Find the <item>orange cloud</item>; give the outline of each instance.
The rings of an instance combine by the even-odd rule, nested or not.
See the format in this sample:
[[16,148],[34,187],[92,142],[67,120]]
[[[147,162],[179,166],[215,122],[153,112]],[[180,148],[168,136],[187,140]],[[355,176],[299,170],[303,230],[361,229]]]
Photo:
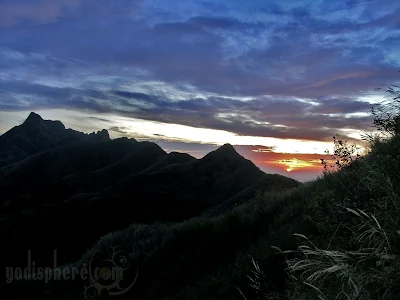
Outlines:
[[321,165],[321,160],[319,159],[304,160],[296,158],[290,158],[292,159],[287,159],[277,160],[276,163],[284,166],[285,167],[287,172],[290,172],[297,169],[313,168],[317,166],[320,167]]

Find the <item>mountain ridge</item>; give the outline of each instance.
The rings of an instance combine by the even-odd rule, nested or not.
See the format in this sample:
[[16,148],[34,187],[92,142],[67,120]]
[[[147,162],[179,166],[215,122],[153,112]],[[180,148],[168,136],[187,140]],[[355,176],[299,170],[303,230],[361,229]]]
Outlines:
[[14,127],[0,136],[0,168],[24,159],[32,155],[36,154],[61,146],[72,144],[77,142],[95,140],[110,140],[109,135],[107,130],[103,130],[96,133],[87,134],[71,129],[67,129],[61,121],[44,120],[41,116],[33,112],[31,112],[25,121],[21,124]]
[[[243,203],[255,195],[257,188],[267,189],[276,183],[249,160],[238,154],[232,145],[226,144],[199,159],[194,158],[187,154],[174,152],[167,153],[155,143],[126,138],[110,139],[108,132],[104,130],[89,134],[80,133],[71,129],[66,129],[62,122],[43,120],[39,115],[31,113],[24,123],[10,130],[0,142],[0,152],[7,148],[12,148],[14,142],[24,155],[17,156],[13,163],[0,167],[0,188],[2,192],[0,203],[0,232],[4,232],[2,243],[8,245],[0,257],[17,266],[25,263],[21,259],[24,255],[12,249],[30,249],[38,254],[38,261],[45,263],[49,262],[45,254],[50,249],[58,249],[62,255],[61,263],[70,262],[78,258],[103,235],[136,223],[149,224],[155,222],[181,222],[203,214],[217,207],[223,207],[214,210],[214,215],[238,203]],[[25,143],[19,143],[22,138],[33,144],[45,144],[32,153],[24,150]],[[287,184],[288,188],[298,186],[297,181]],[[53,231],[59,232],[56,236],[52,236]]]

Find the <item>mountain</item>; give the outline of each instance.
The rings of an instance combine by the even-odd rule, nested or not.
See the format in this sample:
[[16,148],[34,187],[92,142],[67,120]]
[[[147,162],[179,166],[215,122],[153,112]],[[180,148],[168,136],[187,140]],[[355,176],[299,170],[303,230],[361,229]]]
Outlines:
[[273,192],[278,192],[292,189],[298,187],[302,185],[301,183],[291,178],[286,177],[278,174],[265,174],[262,178],[253,184],[246,188],[235,194],[227,200],[217,205],[208,211],[207,211],[206,215],[210,216],[214,216],[222,214],[228,212],[236,206],[240,205],[251,199],[255,197],[259,194],[267,194]]
[[88,135],[71,129],[66,129],[64,125],[59,121],[43,120],[40,115],[33,112],[32,111],[24,123],[11,129],[11,130],[0,136],[0,167],[2,167],[19,161],[31,155],[37,154],[57,147],[85,140],[110,140],[109,136],[106,130]]
[[[266,187],[269,191],[244,202],[228,204],[237,206],[222,213],[205,214],[180,222],[157,222],[146,224],[132,224],[121,230],[111,232],[101,237],[74,262],[62,266],[68,271],[81,270],[86,271],[106,267],[110,261],[123,269],[123,277],[116,277],[112,286],[107,281],[78,276],[73,280],[25,280],[0,284],[0,294],[6,299],[75,299],[82,298],[93,299],[207,300],[303,299],[322,299],[321,295],[330,296],[329,299],[340,298],[342,294],[348,299],[376,299],[395,300],[400,299],[400,249],[399,226],[400,190],[400,134],[396,135],[389,140],[375,141],[371,153],[334,172],[328,172],[318,179],[290,190],[284,188],[297,183],[272,174],[253,185]],[[85,236],[86,232],[76,231],[76,237]],[[99,224],[107,224],[110,220],[104,217]],[[309,276],[323,274],[324,278]],[[35,260],[38,252],[33,252]]]
[[[34,204],[63,201],[79,192],[90,191],[103,188],[116,182],[133,173],[148,167],[167,155],[159,146],[153,143],[144,142],[140,143],[133,139],[117,139],[108,141],[96,140],[84,141],[56,148],[39,154],[33,155],[23,160],[4,167],[0,169],[0,187],[3,192],[3,199],[21,207],[28,208],[28,202]],[[21,199],[24,203],[18,204]]]
[[[271,186],[289,179],[268,176],[251,162],[237,153],[233,146],[226,144],[201,159],[196,159],[187,154],[173,152],[168,154],[155,143],[139,142],[134,139],[122,138],[111,140],[106,130],[87,135],[67,128],[59,121],[46,121],[32,112],[26,121],[3,135],[0,140],[0,150],[12,154],[0,169],[0,188],[2,195],[0,202],[0,233],[2,244],[8,246],[0,249],[0,261],[23,267],[27,249],[36,252],[36,262],[46,264],[51,262],[52,257],[48,252],[58,248],[59,263],[71,262],[77,259],[103,235],[129,226],[136,223],[149,224],[156,222],[182,222],[211,211],[215,215],[250,199],[260,190],[268,190]],[[284,183],[281,187],[289,188],[299,185],[296,181],[290,180],[289,184]]]

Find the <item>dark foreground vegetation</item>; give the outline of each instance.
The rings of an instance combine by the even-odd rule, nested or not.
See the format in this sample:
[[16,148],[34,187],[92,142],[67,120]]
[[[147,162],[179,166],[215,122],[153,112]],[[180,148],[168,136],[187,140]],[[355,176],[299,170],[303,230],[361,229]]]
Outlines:
[[[339,161],[337,171],[327,170],[323,177],[311,182],[282,190],[271,189],[260,192],[247,201],[229,201],[217,210],[209,208],[199,215],[180,221],[150,222],[130,225],[102,236],[81,258],[64,266],[71,270],[86,268],[89,261],[94,265],[100,265],[116,253],[121,256],[118,262],[125,272],[117,287],[110,285],[108,289],[99,288],[98,282],[77,278],[73,280],[51,280],[47,284],[42,280],[24,279],[2,284],[0,291],[4,296],[12,296],[18,299],[114,299],[249,299],[400,299],[400,135],[395,121],[393,127],[383,129],[387,134],[387,138],[369,137],[369,151],[365,156],[348,159],[349,152],[335,152]],[[107,276],[103,276],[100,287],[107,287]],[[121,295],[111,295],[112,291],[122,291]],[[380,125],[389,120],[382,116]],[[342,150],[347,150],[346,145],[340,144]]]

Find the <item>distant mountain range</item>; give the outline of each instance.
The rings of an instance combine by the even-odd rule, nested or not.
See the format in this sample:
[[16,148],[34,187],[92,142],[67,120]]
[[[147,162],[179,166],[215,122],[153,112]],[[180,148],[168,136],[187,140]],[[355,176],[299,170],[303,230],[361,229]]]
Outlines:
[[52,257],[48,252],[58,248],[60,263],[70,262],[77,259],[104,234],[124,228],[134,223],[169,222],[178,222],[203,214],[219,214],[253,197],[256,193],[270,190],[296,187],[301,183],[283,176],[265,174],[250,161],[239,155],[231,145],[226,144],[201,159],[196,159],[188,154],[173,152],[168,154],[155,143],[139,142],[134,139],[122,138],[111,140],[106,129],[89,135],[65,127],[60,121],[43,120],[38,114],[31,113],[24,123],[0,136],[0,232],[2,247],[0,251],[2,261],[15,266],[26,264],[26,252],[28,248],[36,253],[36,260],[46,264]]

